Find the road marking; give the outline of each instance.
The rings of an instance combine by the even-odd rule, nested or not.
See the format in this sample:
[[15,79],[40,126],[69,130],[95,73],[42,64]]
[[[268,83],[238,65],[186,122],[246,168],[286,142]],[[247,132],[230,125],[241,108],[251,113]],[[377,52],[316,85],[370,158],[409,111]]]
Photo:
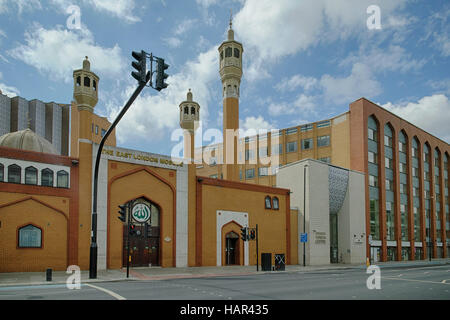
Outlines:
[[404,275],[402,274],[401,274],[396,277],[402,277]]
[[107,289],[90,284],[86,283],[85,285],[86,285],[93,288],[104,292],[110,295],[118,300],[125,300],[127,299],[123,297],[118,294],[115,293]]
[[442,280],[442,282],[440,283],[447,284],[447,283],[445,282],[450,280],[450,279],[445,279],[447,280]]
[[442,282],[430,281],[422,280],[410,279],[398,278],[382,277],[382,279],[393,280],[408,281],[415,282],[430,283],[439,284],[443,284],[450,285],[450,283]]

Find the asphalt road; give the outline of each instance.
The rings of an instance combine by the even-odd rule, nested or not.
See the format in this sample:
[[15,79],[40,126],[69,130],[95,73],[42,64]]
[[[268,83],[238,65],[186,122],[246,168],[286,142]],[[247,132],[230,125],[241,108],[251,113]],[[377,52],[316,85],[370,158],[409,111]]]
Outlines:
[[229,276],[186,279],[178,279],[151,281],[128,281],[92,283],[83,283],[79,290],[70,290],[64,285],[50,285],[6,287],[0,287],[0,300],[162,300],[307,300],[429,300],[450,300],[450,265],[425,267],[381,269],[380,289],[369,290],[366,283],[371,274],[367,274],[365,269],[352,269],[309,272],[275,272],[267,274],[240,276]]

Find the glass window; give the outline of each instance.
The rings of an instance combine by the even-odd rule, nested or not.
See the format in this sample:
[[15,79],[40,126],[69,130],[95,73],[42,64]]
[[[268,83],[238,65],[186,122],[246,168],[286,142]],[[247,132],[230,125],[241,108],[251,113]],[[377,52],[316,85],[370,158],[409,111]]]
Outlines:
[[32,225],[27,225],[27,226],[20,228],[18,234],[18,244],[19,248],[39,248],[41,247],[42,239],[42,234],[41,229]]
[[45,169],[43,169],[41,173],[41,185],[44,186],[48,186],[52,187],[53,185],[53,171],[47,168]]
[[385,157],[385,167],[388,168],[392,169],[393,167],[393,163],[392,159],[391,159],[387,157]]
[[325,158],[320,158],[319,160],[326,163],[331,163],[331,158],[329,157],[323,157]]
[[309,124],[305,125],[301,127],[301,131],[304,132],[308,131],[313,130],[313,124]]
[[250,179],[254,178],[255,175],[254,170],[255,172],[254,168],[250,169],[247,169],[245,170],[246,174],[246,179]]
[[373,152],[369,151],[368,154],[368,160],[370,163],[377,164],[377,154]]
[[393,191],[393,181],[388,179],[386,179],[385,182],[385,190],[388,191]]
[[3,182],[4,180],[4,168],[3,164],[0,164],[0,182]]
[[266,196],[265,201],[265,208],[267,209],[271,209],[271,200],[270,196]]
[[57,172],[57,187],[66,188],[70,187],[69,186],[68,176],[69,178],[69,176],[67,172],[63,170]]
[[105,129],[101,129],[101,136],[104,137],[107,131]]
[[189,113],[189,109],[186,105],[186,107],[184,107],[184,114],[188,114]]
[[268,167],[260,167],[258,170],[258,175],[261,176],[267,176],[268,174]]
[[325,120],[327,121],[318,122],[317,124],[317,128],[321,128],[328,127],[330,126],[331,122],[330,120]]
[[330,136],[328,135],[324,136],[321,136],[317,137],[317,146],[320,147],[325,146],[329,146],[330,142]]
[[231,47],[227,47],[225,50],[225,57],[231,57],[232,55],[232,49]]
[[368,139],[375,141],[377,141],[377,138],[376,131],[370,128],[368,128]]
[[273,200],[273,208],[274,210],[278,210],[279,208],[279,201],[277,197],[274,197]]
[[286,135],[288,135],[292,134],[297,133],[297,128],[295,127],[296,128],[292,128],[286,129]]
[[386,202],[386,224],[387,232],[386,237],[387,235],[387,240],[395,240],[395,236],[394,217],[394,204],[390,202]]
[[390,137],[385,135],[384,138],[384,142],[385,146],[392,147],[392,137]]
[[272,155],[275,155],[282,154],[283,150],[282,152],[283,147],[282,149],[282,144],[277,144],[279,145],[272,145]]
[[370,235],[371,233],[373,239],[375,240],[379,240],[380,238],[379,209],[379,205],[378,200],[374,199],[370,199]]
[[194,115],[196,114],[195,107],[191,107],[191,114]]
[[234,57],[239,58],[240,54],[240,52],[238,48],[234,48]]
[[37,177],[38,171],[36,168],[32,167],[27,167],[25,170],[25,184],[36,185],[37,185]]
[[378,177],[371,175],[369,175],[369,186],[376,187],[378,187]]
[[402,173],[407,173],[407,168],[405,163],[400,162],[399,165],[399,172]]
[[302,139],[302,150],[306,150],[314,148],[313,147],[313,139],[311,138],[307,139]]
[[14,164],[9,166],[8,167],[8,182],[11,183],[21,183],[21,170],[20,166]]
[[297,141],[287,142],[286,152],[296,152],[297,150]]

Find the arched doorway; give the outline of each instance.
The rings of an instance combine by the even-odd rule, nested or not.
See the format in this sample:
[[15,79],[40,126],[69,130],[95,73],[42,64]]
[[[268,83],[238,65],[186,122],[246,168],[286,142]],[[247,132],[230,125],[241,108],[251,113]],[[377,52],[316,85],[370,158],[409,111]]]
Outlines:
[[228,233],[227,233],[225,237],[225,264],[228,265],[238,265],[240,264],[239,245],[239,235],[232,231]]
[[[127,265],[128,242],[130,245],[130,251],[131,261],[130,266],[135,267],[160,266],[160,259],[161,255],[160,250],[160,214],[161,210],[158,205],[144,198],[140,198],[131,201],[125,204],[126,208],[126,215],[127,219],[124,224],[123,229],[123,266]],[[129,233],[128,225],[129,218],[134,229]]]

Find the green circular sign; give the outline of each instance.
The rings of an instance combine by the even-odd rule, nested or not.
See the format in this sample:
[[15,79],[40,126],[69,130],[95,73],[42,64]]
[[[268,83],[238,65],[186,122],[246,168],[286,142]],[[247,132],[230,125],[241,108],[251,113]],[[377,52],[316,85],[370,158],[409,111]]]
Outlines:
[[150,218],[150,207],[147,205],[143,203],[139,203],[135,205],[134,206],[132,210],[132,216],[134,220],[140,223],[143,223],[149,220]]

